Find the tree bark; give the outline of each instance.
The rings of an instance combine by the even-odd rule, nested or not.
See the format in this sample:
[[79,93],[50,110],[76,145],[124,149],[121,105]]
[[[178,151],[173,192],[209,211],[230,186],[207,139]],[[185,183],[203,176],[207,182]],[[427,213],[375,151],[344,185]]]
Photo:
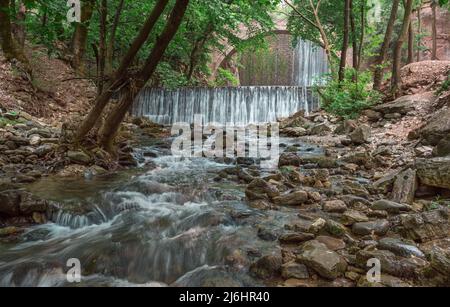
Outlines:
[[345,77],[345,73],[347,54],[349,42],[350,20],[350,13],[351,1],[353,0],[345,0],[344,17],[344,27],[343,32],[344,30],[343,43],[341,53],[339,69],[339,81],[341,82],[343,81]]
[[135,57],[148,38],[148,37],[157,21],[163,12],[169,1],[170,0],[159,0],[148,17],[148,18],[122,60],[120,66],[114,74],[111,84],[108,89],[98,96],[92,108],[87,116],[82,123],[75,138],[75,142],[80,142],[89,132],[95,125],[112,96],[126,81],[128,79],[127,72]]
[[412,22],[410,20],[410,24],[408,32],[408,58],[407,63],[410,64],[414,62],[414,31]]
[[99,141],[103,148],[112,153],[115,136],[127,112],[130,108],[136,96],[151,77],[155,71],[158,64],[161,60],[166,50],[179,28],[184,16],[190,0],[177,0],[170,17],[162,33],[155,44],[150,55],[148,57],[144,66],[137,74],[132,83],[127,85],[126,93],[122,98],[118,105],[114,107],[105,121],[100,133]]
[[393,0],[392,5],[390,18],[387,27],[383,43],[380,52],[379,56],[375,64],[374,78],[374,82],[373,89],[379,91],[383,80],[383,72],[384,70],[383,65],[386,60],[393,33],[395,22],[397,18],[398,9],[400,0]]
[[107,0],[101,0],[100,9],[100,34],[99,43],[98,78],[98,93],[100,96],[103,91],[105,73],[106,53],[107,19],[108,11]]
[[116,12],[110,33],[110,34],[107,46],[106,65],[105,63],[106,74],[108,75],[112,75],[113,71],[113,59],[114,55],[115,39],[117,30],[124,5],[124,0],[120,0],[118,7],[117,6]]
[[432,10],[432,60],[438,60],[437,53],[437,5],[436,0],[432,0],[431,6]]
[[5,56],[8,61],[15,57],[15,53],[13,41],[11,33],[10,5],[9,0],[0,0],[0,30],[2,45],[2,49]]
[[418,33],[417,52],[417,61],[418,63],[421,59],[421,43],[422,27],[422,23],[421,10],[422,2],[420,2],[417,11],[418,25],[417,33]]
[[395,99],[398,96],[401,90],[401,58],[402,48],[404,43],[407,38],[408,32],[410,26],[413,3],[414,0],[407,0],[405,6],[405,10],[403,22],[402,29],[397,40],[394,52],[393,61],[392,73],[391,88],[391,93]]
[[72,51],[73,55],[72,66],[78,74],[84,74],[85,70],[83,61],[86,49],[88,33],[89,26],[92,15],[94,9],[95,1],[91,0],[81,0],[81,18],[80,22],[76,24],[72,42]]
[[366,16],[366,1],[368,0],[363,0],[361,3],[361,30],[359,47],[358,56],[358,72],[361,66],[363,55],[363,49],[365,40],[366,26],[367,17]]
[[17,43],[19,48],[23,49],[25,43],[26,33],[25,24],[26,16],[26,12],[27,10],[23,0],[19,1],[19,7],[16,16],[13,29],[15,39]]
[[353,60],[352,58],[353,68],[357,71],[358,69],[359,56],[358,47],[358,42],[356,30],[355,19],[353,8],[353,2],[354,1],[350,0],[350,22],[351,28],[352,44],[352,48]]

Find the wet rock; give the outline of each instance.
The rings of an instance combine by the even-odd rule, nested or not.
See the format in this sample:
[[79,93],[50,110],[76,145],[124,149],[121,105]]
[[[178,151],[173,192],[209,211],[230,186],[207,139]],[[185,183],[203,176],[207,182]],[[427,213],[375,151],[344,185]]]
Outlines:
[[256,209],[263,210],[271,210],[273,206],[271,203],[266,200],[262,199],[256,199],[258,200],[250,201],[249,203],[249,207]]
[[308,233],[296,232],[298,233],[291,233],[283,234],[279,239],[280,242],[284,244],[297,244],[312,240],[315,238],[314,234]]
[[393,214],[397,214],[401,212],[402,211],[410,211],[411,207],[407,205],[403,204],[400,204],[392,201],[384,200],[375,201],[371,208],[373,210],[382,211],[386,211]]
[[397,256],[393,253],[389,251],[385,250],[360,250],[356,255],[356,261],[358,265],[362,268],[366,268],[368,260],[373,259],[378,259],[381,264],[382,272],[398,277],[403,278],[416,278],[418,274],[418,270],[428,265],[426,261],[419,258],[405,258]]
[[269,279],[281,275],[282,259],[281,255],[267,255],[262,257],[257,261],[250,266],[250,272],[257,277],[263,279]]
[[358,127],[353,131],[353,132],[349,134],[350,139],[353,144],[357,145],[361,145],[369,142],[371,137],[371,127],[367,125],[362,125]]
[[399,231],[405,238],[413,240],[417,242],[424,242],[447,237],[449,233],[449,225],[448,220],[449,214],[448,209],[442,209],[438,210],[435,210],[422,213],[400,215],[401,219]]
[[341,221],[343,225],[347,226],[351,226],[356,223],[367,222],[369,221],[369,218],[363,213],[359,211],[355,210],[348,210],[343,213],[343,214],[341,218]]
[[297,154],[293,153],[284,153],[280,156],[279,163],[279,167],[288,166],[295,166],[297,167],[301,165],[301,159]]
[[294,191],[290,193],[278,196],[273,198],[273,202],[278,205],[283,206],[298,206],[303,204],[307,202],[308,200],[308,193],[304,191]]
[[21,199],[20,206],[19,206],[21,214],[28,215],[30,215],[36,212],[40,213],[44,213],[48,210],[49,206],[49,202],[47,201],[34,196],[31,194],[25,192],[21,194]]
[[20,193],[16,191],[6,191],[0,193],[0,215],[4,215],[12,217],[19,215],[20,211],[20,207],[21,197]]
[[35,153],[38,157],[43,157],[53,151],[56,147],[55,145],[51,144],[45,144],[36,148]]
[[412,204],[414,200],[415,194],[418,187],[418,183],[416,174],[417,174],[416,170],[411,169],[407,169],[399,174],[396,178],[393,188],[391,197],[394,202]]
[[342,161],[347,163],[356,164],[362,166],[364,166],[370,168],[372,164],[372,158],[368,152],[366,151],[362,151],[364,152],[352,152],[342,158]]
[[278,196],[280,193],[278,189],[264,180],[259,178],[257,178],[252,181],[247,187],[246,191],[245,192],[247,199],[251,201],[256,200],[262,199],[265,200],[271,199]]
[[302,251],[298,256],[297,261],[306,265],[307,267],[312,269],[316,272],[322,277],[328,279],[333,280],[343,275],[347,268],[347,264],[343,258],[335,252],[328,249],[326,245],[318,241],[314,240],[305,243],[302,247]]
[[91,157],[87,154],[81,151],[68,151],[67,153],[67,157],[69,158],[71,162],[75,163],[84,164],[89,164],[91,161]]
[[315,239],[318,241],[326,245],[328,249],[333,250],[331,251],[336,251],[345,249],[346,245],[344,241],[342,239],[338,239],[333,237],[325,236],[319,236]]
[[278,239],[279,235],[273,231],[264,227],[259,227],[258,230],[258,234],[257,234],[260,239],[266,241],[275,241]]
[[342,237],[346,235],[347,231],[346,227],[343,225],[337,222],[330,219],[328,221],[327,219],[325,226],[325,230],[330,234],[337,237]]
[[10,227],[0,228],[0,238],[2,238],[17,235],[23,232],[22,230],[16,227],[12,226]]
[[386,220],[375,220],[377,221],[372,221],[366,222],[356,223],[353,225],[352,232],[357,235],[365,236],[366,235],[375,234],[381,236],[385,235],[389,230],[390,226],[390,223]]
[[421,258],[425,259],[424,253],[418,249],[415,245],[406,243],[400,239],[392,238],[384,238],[379,241],[378,249],[383,250],[387,250],[392,252],[398,256],[405,257],[407,258],[412,256]]
[[295,262],[289,262],[291,263],[287,263],[282,266],[282,277],[285,279],[309,279],[309,273],[307,268],[304,264],[300,264]]
[[444,158],[422,159],[417,159],[416,162],[417,171],[417,175],[421,183],[429,186],[450,189],[450,157],[442,157]]
[[327,222],[327,221],[321,218],[318,218],[311,224],[309,228],[309,232],[313,233],[317,233],[319,232],[326,226]]
[[37,179],[38,178],[34,178],[36,177],[21,174],[17,175],[12,179],[13,182],[18,183],[32,183],[36,181]]
[[341,200],[332,200],[330,201],[326,201],[323,206],[323,210],[326,212],[335,213],[342,213],[346,211],[347,209],[347,205]]

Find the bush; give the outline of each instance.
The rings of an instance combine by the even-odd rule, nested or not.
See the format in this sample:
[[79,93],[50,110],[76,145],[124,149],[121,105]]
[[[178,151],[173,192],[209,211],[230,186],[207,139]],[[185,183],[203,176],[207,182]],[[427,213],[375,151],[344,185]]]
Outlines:
[[346,118],[356,118],[361,112],[361,111],[381,101],[381,97],[380,93],[371,89],[372,75],[368,72],[360,73],[358,76],[358,81],[356,82],[354,77],[356,73],[354,69],[347,69],[345,75],[344,81],[340,82],[330,75],[326,77],[325,86],[319,85],[315,87],[315,92],[318,93],[321,98],[321,105],[324,110],[330,113]]

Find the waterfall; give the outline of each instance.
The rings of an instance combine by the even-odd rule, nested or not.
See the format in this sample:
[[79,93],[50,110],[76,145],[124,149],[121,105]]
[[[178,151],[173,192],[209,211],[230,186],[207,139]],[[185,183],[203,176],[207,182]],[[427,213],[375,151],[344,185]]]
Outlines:
[[147,88],[142,91],[134,103],[133,116],[145,116],[158,123],[167,125],[179,122],[193,123],[194,115],[199,114],[204,116],[205,122],[227,123],[238,124],[273,122],[280,118],[287,117],[301,110],[309,111],[319,109],[319,99],[312,92],[312,87],[320,76],[328,72],[328,65],[326,55],[324,50],[310,42],[300,40],[292,53],[293,59],[293,74],[292,78],[294,86],[252,86],[209,88],[204,87],[182,88],[172,90],[160,88]]
[[[324,49],[319,47],[310,41],[299,40],[294,51],[293,83],[302,88],[304,97],[307,97],[307,90],[320,82],[319,78],[329,71],[326,53]],[[304,104],[304,109],[307,114],[310,111],[308,102]]]

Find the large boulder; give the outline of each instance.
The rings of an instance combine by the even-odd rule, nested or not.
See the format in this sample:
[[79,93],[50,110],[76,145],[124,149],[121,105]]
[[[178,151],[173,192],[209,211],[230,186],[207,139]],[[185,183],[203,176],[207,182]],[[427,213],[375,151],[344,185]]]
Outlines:
[[429,186],[441,188],[450,189],[450,157],[441,157],[443,158],[423,159],[417,159],[416,161],[417,175],[421,183]]
[[433,95],[426,95],[420,94],[418,95],[409,95],[403,96],[392,102],[387,103],[379,105],[373,108],[374,111],[379,112],[385,115],[390,114],[400,114],[405,115],[410,112],[415,110],[417,105],[424,104],[431,104],[434,99]]
[[424,140],[426,145],[430,145],[435,146],[450,133],[450,107],[444,107],[433,115],[432,117],[424,127],[414,133],[414,135],[418,135]]

